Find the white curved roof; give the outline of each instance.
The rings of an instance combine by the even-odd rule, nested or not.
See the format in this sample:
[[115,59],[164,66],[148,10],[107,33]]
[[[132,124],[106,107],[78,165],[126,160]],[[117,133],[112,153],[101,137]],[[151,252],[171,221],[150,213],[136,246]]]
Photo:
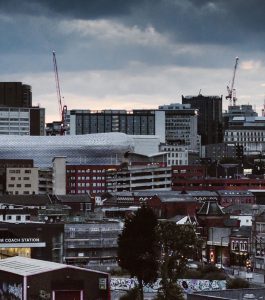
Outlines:
[[67,162],[74,164],[77,163],[100,164],[113,164],[116,162],[120,162],[125,152],[133,150],[133,139],[124,133],[100,133],[98,134],[76,135],[54,136],[24,136],[0,135],[0,159],[33,159],[35,166],[41,166],[45,167],[51,165],[53,157],[63,156],[67,156]]

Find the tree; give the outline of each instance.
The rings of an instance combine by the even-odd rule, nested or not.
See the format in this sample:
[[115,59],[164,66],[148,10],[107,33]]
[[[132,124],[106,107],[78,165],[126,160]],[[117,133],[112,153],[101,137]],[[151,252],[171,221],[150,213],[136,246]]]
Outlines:
[[120,297],[120,300],[139,300],[140,298],[140,293],[138,287],[136,287],[131,289],[126,293],[126,294]]
[[161,287],[158,294],[158,299],[168,299],[173,300],[184,299],[180,292],[176,293],[181,289],[177,285],[177,279],[181,277],[185,273],[186,269],[187,258],[193,256],[194,252],[197,252],[198,247],[200,247],[200,241],[197,237],[193,226],[189,225],[177,225],[173,222],[165,221],[167,222],[160,222],[158,226],[158,233],[160,245],[161,253],[161,266],[160,270],[161,276]]
[[142,206],[134,215],[126,219],[123,230],[118,239],[118,261],[121,268],[125,269],[130,273],[131,277],[136,277],[138,281],[141,298],[143,300],[143,286],[155,282],[158,274],[158,256],[159,258],[158,244],[156,226],[157,228],[157,218],[151,209],[146,206]]
[[235,278],[227,280],[226,284],[226,288],[229,289],[238,289],[249,288],[250,285],[248,281],[244,279],[240,278]]

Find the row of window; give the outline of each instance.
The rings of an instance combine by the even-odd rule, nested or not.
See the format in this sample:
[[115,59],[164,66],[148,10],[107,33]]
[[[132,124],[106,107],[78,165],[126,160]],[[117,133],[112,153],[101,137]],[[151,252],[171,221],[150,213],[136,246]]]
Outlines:
[[[16,173],[17,174],[23,173],[23,170],[17,169],[12,169],[8,171],[10,172],[8,173],[12,174]],[[31,170],[29,169],[27,169],[25,170],[24,171],[25,174],[30,174],[31,172]]]
[[[12,177],[9,179],[13,181],[18,180],[22,180],[22,178],[20,177]],[[23,177],[23,180],[30,180],[30,177]]]
[[168,157],[172,157],[170,156],[175,157],[180,157],[185,156],[183,157],[188,157],[188,153],[177,153],[171,152],[173,153],[168,153]]
[[243,136],[258,136],[263,137],[265,135],[264,132],[265,131],[227,131],[226,130],[225,135],[230,136],[240,137]]
[[[19,215],[13,216],[15,215],[6,215],[6,220],[10,220],[14,219],[14,216],[16,221],[21,221],[22,219],[23,218]],[[30,220],[30,216],[25,216],[25,220]]]
[[[86,193],[90,192],[94,194],[102,193],[104,191],[102,190],[95,190],[89,191],[91,190],[87,191],[89,190],[78,190],[77,193],[80,194],[88,194]],[[76,194],[76,189],[75,191],[74,189],[69,192],[72,194]]]
[[92,179],[95,180],[104,180],[105,178],[106,177],[101,177],[97,176],[99,177],[92,176],[94,177],[86,176],[78,176],[77,178],[74,176],[72,176],[71,175],[70,180],[77,180],[75,179],[82,180],[88,180]]
[[[30,188],[31,186],[31,184],[25,184],[24,187],[26,188]],[[16,184],[16,188],[17,187],[21,188],[23,186],[20,184]],[[15,185],[13,184],[8,184],[8,187],[15,187]]]
[[232,241],[231,245],[231,249],[234,251],[247,251],[248,249],[248,245],[247,241],[242,242],[244,241],[236,242],[238,241]]
[[105,173],[106,170],[104,169],[92,169],[94,170],[88,169],[67,169],[67,173],[92,173],[90,172],[95,173]]

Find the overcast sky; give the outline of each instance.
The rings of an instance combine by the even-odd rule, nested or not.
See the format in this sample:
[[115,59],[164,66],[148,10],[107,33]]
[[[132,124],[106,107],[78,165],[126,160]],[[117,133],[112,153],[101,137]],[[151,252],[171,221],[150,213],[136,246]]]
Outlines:
[[33,104],[46,108],[46,121],[59,120],[59,114],[52,60],[52,50],[56,51],[61,89],[64,103],[71,109],[112,109],[157,108],[160,104],[181,103],[181,95],[197,95],[201,89],[202,95],[224,95],[223,108],[227,109],[226,88],[231,82],[236,55],[240,59],[235,81],[235,86],[238,99],[237,104],[252,104],[260,116],[265,94],[265,0],[259,0],[137,0],[76,0],[72,1],[62,0],[0,0],[0,81],[21,81],[32,86]]

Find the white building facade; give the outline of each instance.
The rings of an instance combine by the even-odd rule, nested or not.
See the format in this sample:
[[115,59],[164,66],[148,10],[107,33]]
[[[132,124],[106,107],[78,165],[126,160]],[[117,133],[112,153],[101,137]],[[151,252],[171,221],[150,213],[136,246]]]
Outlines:
[[163,152],[167,152],[167,166],[180,165],[188,165],[188,148],[187,146],[171,145],[161,145],[160,147],[160,151]]
[[226,130],[224,136],[224,142],[228,144],[237,144],[243,146],[244,154],[258,154],[265,151],[265,117],[233,117],[233,121],[235,125],[229,129]]

